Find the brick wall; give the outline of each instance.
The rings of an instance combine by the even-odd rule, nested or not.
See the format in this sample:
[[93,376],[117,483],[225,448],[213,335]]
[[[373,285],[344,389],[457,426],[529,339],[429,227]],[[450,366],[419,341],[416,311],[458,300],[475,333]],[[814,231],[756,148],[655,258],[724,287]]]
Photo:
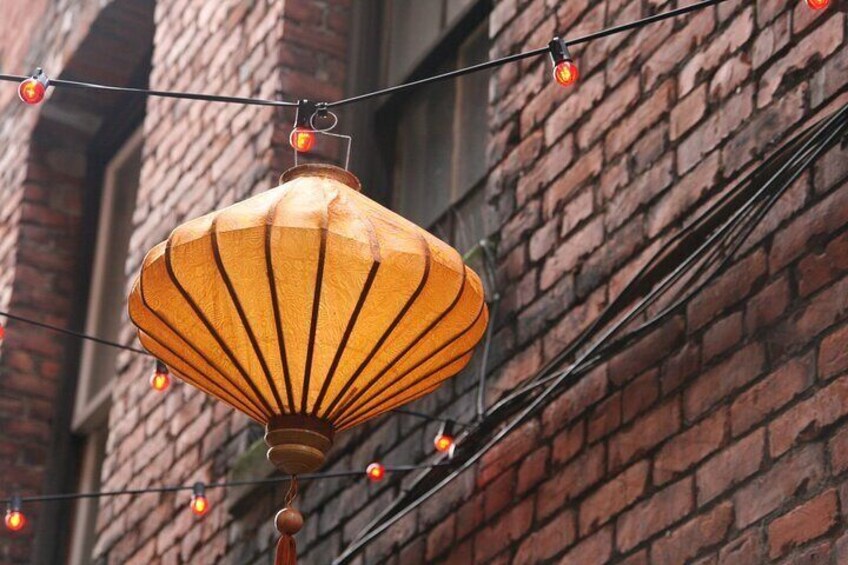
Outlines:
[[[837,148],[799,179],[758,228],[736,262],[675,318],[592,372],[489,453],[480,464],[368,546],[361,563],[471,562],[662,563],[828,562],[848,558],[848,456],[848,353],[848,238],[843,227],[848,216],[848,153]],[[487,196],[500,236],[498,273],[503,300],[492,347],[489,402],[520,383],[573,339],[672,233],[784,138],[782,134],[845,102],[848,55],[844,6],[835,0],[830,10],[813,14],[800,2],[730,0],[717,8],[573,49],[582,73],[580,84],[568,92],[553,84],[544,58],[501,68],[492,78]],[[273,97],[331,99],[343,95],[351,4],[347,0],[273,2],[163,0],[156,3],[151,87]],[[292,114],[268,109],[151,99],[146,106],[144,163],[128,272],[135,273],[145,252],[179,222],[266,189],[292,161],[286,139]],[[104,489],[225,479],[248,444],[247,420],[184,385],[154,396],[146,384],[150,361],[126,354],[114,394]],[[106,498],[101,503],[96,554],[109,563],[267,563],[275,537],[270,518],[283,497],[279,489],[259,489],[235,501],[232,492],[208,491],[213,510],[199,522],[187,510],[188,493]],[[39,409],[56,396],[6,387],[40,378],[39,367],[62,367],[64,351],[25,352],[52,337],[20,328],[3,350],[2,456],[7,463],[2,485],[42,490],[45,453],[23,451],[51,428]],[[504,0],[494,2],[489,24],[493,57],[545,43],[556,33],[574,36],[670,7],[662,1]],[[19,288],[48,271],[43,260],[30,268],[18,257],[31,235],[21,229],[25,180],[32,173],[24,110],[0,92],[0,235],[0,306],[36,299]],[[300,503],[308,522],[297,540],[303,563],[327,563],[408,483],[406,478],[374,485],[346,478],[304,484]],[[397,464],[426,460],[437,424],[394,415],[345,434],[334,448],[327,470],[362,468],[375,457]],[[39,47],[0,43],[7,73],[42,62],[56,75],[79,46],[99,11],[85,3],[76,16],[79,27]],[[422,411],[472,418],[475,375],[463,374],[415,406]],[[0,560],[25,562],[29,546],[3,533]],[[23,412],[35,432],[12,443],[7,422]],[[71,6],[45,6],[44,29],[56,29]],[[72,323],[59,304],[52,321]],[[339,147],[327,144],[320,152],[333,159]],[[33,460],[24,470],[7,462]]]

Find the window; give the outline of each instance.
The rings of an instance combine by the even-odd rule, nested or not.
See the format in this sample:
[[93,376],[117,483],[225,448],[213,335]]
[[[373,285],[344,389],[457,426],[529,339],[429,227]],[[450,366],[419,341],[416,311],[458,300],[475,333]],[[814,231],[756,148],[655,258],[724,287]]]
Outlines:
[[[132,220],[140,174],[143,139],[140,129],[129,138],[108,164],[104,174],[85,330],[89,334],[114,339],[118,335],[126,308],[125,285],[126,277],[124,271],[133,224]],[[105,455],[112,384],[117,369],[118,351],[86,340],[82,346],[79,374],[71,429],[79,440],[80,450],[77,488],[79,492],[97,490],[100,486],[101,469]],[[73,511],[73,528],[69,563],[74,564],[89,563],[94,540],[98,504],[96,499],[76,501]]]
[[[460,210],[462,201],[473,198],[472,190],[479,187],[487,171],[486,157],[488,90],[490,73],[483,71],[398,94],[387,106],[391,108],[391,133],[383,138],[394,140],[389,152],[390,162],[391,206],[401,214],[422,226],[441,231],[450,223],[449,233],[438,234],[464,248],[461,238],[475,243],[483,234],[483,206]],[[469,0],[446,0],[425,3],[413,0],[386,0],[384,7],[383,84],[394,84],[486,61],[489,48],[488,27],[482,3]],[[389,112],[385,108],[378,115],[378,122]],[[462,232],[462,228],[482,228],[466,233]],[[450,210],[455,218],[444,221]]]

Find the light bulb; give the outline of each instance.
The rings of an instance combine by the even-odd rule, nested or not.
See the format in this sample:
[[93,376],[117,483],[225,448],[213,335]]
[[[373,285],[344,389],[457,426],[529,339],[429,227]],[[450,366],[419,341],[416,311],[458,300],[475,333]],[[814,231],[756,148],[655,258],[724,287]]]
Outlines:
[[169,388],[171,381],[170,373],[166,365],[157,359],[154,371],[150,378],[150,384],[153,389],[158,392],[162,392]]
[[386,472],[385,468],[381,463],[377,462],[373,462],[367,466],[366,473],[369,479],[373,482],[378,482],[382,481],[385,477]]
[[579,72],[577,66],[570,60],[565,60],[556,65],[553,72],[555,80],[561,85],[567,87],[572,85],[579,79]]
[[291,131],[290,140],[290,145],[297,151],[303,153],[309,152],[313,148],[315,141],[315,132],[309,129],[298,127]]

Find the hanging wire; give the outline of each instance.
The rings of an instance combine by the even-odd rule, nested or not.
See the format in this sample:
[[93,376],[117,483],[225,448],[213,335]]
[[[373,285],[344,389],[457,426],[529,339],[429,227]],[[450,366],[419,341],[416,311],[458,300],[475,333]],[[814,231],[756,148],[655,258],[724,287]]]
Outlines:
[[[196,483],[188,484],[143,488],[56,494],[25,496],[16,495],[7,499],[0,499],[0,504],[9,504],[13,498],[24,503],[31,502],[43,502],[98,498],[128,495],[139,495],[155,493],[168,493],[195,490]],[[287,476],[282,476],[263,479],[225,481],[210,483],[202,483],[205,490],[216,489],[223,489],[242,486],[269,485],[292,481],[293,477]],[[352,477],[367,478],[364,470],[358,471],[335,471],[316,473],[301,474],[296,477],[298,481],[308,481]],[[429,464],[384,466],[386,473],[404,473],[437,467],[448,466],[449,461]],[[295,486],[295,495],[297,491]]]
[[[260,106],[283,107],[297,107],[299,102],[216,95],[200,93],[168,91],[116,86],[61,79],[49,79],[50,86],[126,93],[157,97]],[[358,95],[319,105],[324,109],[338,107],[458,77],[549,53],[548,45],[436,75]],[[583,44],[680,16],[718,4],[728,0],[702,0],[692,4],[605,29],[567,40],[569,46]],[[0,81],[21,82],[32,77],[22,75],[0,74]]]
[[[490,408],[486,421],[464,434],[461,439],[466,446],[478,442],[477,450],[460,451],[461,462],[455,459],[456,466],[445,475],[430,470],[417,477],[405,492],[382,511],[356,535],[354,539],[334,561],[334,565],[348,563],[369,543],[446,486],[476,463],[491,449],[548,402],[554,393],[567,383],[576,381],[592,364],[597,363],[600,352],[610,354],[622,350],[631,343],[628,334],[611,343],[612,338],[638,316],[654,298],[653,291],[636,302],[624,316],[605,328],[593,325],[594,331],[582,334],[574,341],[587,346],[577,354],[580,347],[574,347],[575,361],[566,368],[546,367],[533,378],[545,377],[547,386],[528,402],[517,395]],[[702,236],[701,231],[717,230],[726,233],[727,224],[737,225],[748,220],[756,225],[783,192],[820,156],[848,133],[848,104],[835,113],[784,144],[781,148],[697,219],[704,222],[696,229],[691,226],[683,231],[688,236]],[[677,266],[654,281],[664,290],[693,264],[693,255],[705,248],[702,244],[695,253],[683,247],[669,252],[671,263],[662,264],[669,256],[661,252],[642,269],[599,319],[603,320],[613,306],[627,308],[632,302],[620,304],[634,283],[645,282],[655,269],[665,270],[669,264]],[[686,303],[694,295],[688,292],[686,298],[675,303],[673,308],[663,310],[659,315],[668,316]],[[728,246],[732,250],[719,266],[724,266],[752,229],[742,229],[746,233],[739,244]],[[747,204],[765,198],[762,208],[752,215]],[[678,259],[674,251],[684,254],[686,260],[679,264],[671,259]],[[714,231],[709,240],[714,242],[719,237]],[[753,187],[753,195],[747,192],[740,189]],[[738,199],[744,199],[739,208],[734,209]],[[710,278],[722,271],[720,267]],[[612,347],[616,342],[620,348]]]
[[152,357],[148,352],[142,349],[97,337],[68,329],[4,311],[0,311],[0,315],[6,318],[71,336],[81,339],[90,341],[104,345]]

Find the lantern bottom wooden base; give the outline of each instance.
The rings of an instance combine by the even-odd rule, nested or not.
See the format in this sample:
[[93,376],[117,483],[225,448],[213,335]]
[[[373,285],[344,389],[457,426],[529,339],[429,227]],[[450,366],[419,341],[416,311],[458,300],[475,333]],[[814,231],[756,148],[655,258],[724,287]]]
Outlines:
[[333,427],[327,422],[310,416],[292,415],[277,416],[266,425],[265,441],[270,448],[267,453],[268,459],[285,474],[294,475],[314,472],[322,466],[325,460],[327,452],[331,446],[334,434]]

